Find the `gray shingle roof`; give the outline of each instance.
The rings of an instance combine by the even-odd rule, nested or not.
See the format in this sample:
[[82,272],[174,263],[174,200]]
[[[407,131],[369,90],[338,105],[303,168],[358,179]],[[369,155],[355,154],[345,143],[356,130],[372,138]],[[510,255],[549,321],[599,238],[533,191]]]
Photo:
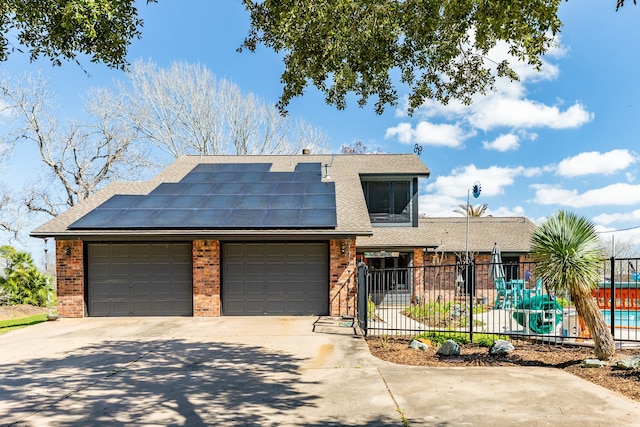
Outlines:
[[[466,217],[440,217],[438,218],[420,218],[419,228],[397,227],[374,227],[372,236],[357,236],[357,248],[400,248],[423,247],[435,248],[439,251],[450,252],[464,251],[466,244]],[[469,251],[483,253],[490,252],[496,242],[503,252],[530,252],[530,237],[536,225],[524,217],[469,217]]]
[[412,154],[372,154],[368,155],[300,155],[278,156],[183,156],[147,182],[124,182],[112,183],[85,200],[34,230],[31,235],[37,237],[61,237],[104,236],[123,237],[135,235],[152,236],[185,236],[202,235],[201,230],[113,230],[97,232],[93,231],[68,230],[68,226],[101,204],[115,194],[147,194],[160,184],[166,182],[177,182],[181,179],[197,165],[203,163],[272,163],[271,171],[293,171],[297,163],[319,162],[327,166],[329,178],[322,178],[336,183],[336,201],[337,227],[333,230],[208,230],[205,235],[266,235],[276,233],[283,236],[304,234],[333,235],[371,235],[372,229],[360,181],[360,175],[401,175],[427,177],[430,171],[419,158]]

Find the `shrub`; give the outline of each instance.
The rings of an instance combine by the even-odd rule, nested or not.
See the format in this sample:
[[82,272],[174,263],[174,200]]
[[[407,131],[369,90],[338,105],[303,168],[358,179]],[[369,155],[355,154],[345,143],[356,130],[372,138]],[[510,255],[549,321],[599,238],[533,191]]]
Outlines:
[[10,295],[9,303],[14,304],[28,304],[38,306],[46,306],[49,293],[52,291],[51,281],[49,277],[39,271],[35,266],[32,258],[29,253],[18,251],[11,246],[5,245],[0,248],[0,259],[4,265],[3,275],[0,276],[0,288]]
[[[440,345],[450,339],[454,341],[458,344],[466,344],[470,343],[469,334],[463,333],[454,333],[432,332],[424,332],[414,337],[415,340],[421,338],[429,340],[435,345]],[[473,337],[473,343],[483,347],[489,347],[498,339],[508,340],[509,336],[487,334],[481,333],[476,333]]]

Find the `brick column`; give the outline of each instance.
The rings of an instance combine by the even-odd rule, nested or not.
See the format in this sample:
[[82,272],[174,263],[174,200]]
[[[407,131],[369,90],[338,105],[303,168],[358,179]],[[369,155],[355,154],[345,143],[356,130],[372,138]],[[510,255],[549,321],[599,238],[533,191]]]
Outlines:
[[58,312],[62,317],[73,318],[80,318],[84,317],[84,293],[85,289],[84,282],[85,275],[84,270],[84,259],[83,242],[80,240],[56,240],[56,274],[57,296],[57,306]]
[[216,317],[221,315],[220,292],[221,294],[220,275],[220,242],[213,240],[194,240],[192,245],[193,261],[193,270],[192,274],[193,286],[193,313],[194,317]]
[[329,296],[329,312],[331,316],[355,315],[355,308],[357,287],[356,282],[356,239],[343,239],[341,240],[331,240],[329,246],[330,279]]

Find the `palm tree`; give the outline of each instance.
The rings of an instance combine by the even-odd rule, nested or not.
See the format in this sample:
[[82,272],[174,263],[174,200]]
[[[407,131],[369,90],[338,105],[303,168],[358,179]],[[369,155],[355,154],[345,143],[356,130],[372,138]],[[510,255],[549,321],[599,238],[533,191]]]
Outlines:
[[568,292],[579,316],[582,318],[594,339],[594,351],[597,359],[608,360],[615,354],[615,345],[612,335],[596,302],[591,293],[599,281],[599,269],[603,256],[593,222],[572,212],[559,211],[538,226],[533,233],[531,239],[532,246],[531,251],[533,260],[537,262],[536,269],[539,275],[547,285],[549,290],[557,293]]
[[474,207],[473,205],[469,204],[459,204],[459,208],[454,209],[454,212],[459,213],[464,216],[475,217],[479,217],[485,214],[489,204],[485,204],[479,205]]

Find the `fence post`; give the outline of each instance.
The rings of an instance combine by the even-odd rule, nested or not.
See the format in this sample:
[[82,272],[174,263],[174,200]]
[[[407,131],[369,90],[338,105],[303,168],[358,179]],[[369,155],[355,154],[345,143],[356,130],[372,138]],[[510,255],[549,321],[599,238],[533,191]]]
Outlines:
[[360,327],[363,331],[364,335],[367,336],[368,302],[368,286],[366,278],[368,267],[361,261],[357,267],[357,319]]
[[474,267],[471,271],[472,274],[469,274],[470,265],[474,264],[467,259],[467,279],[470,275],[469,292],[469,326],[470,342],[473,343],[473,304],[475,293],[475,280],[476,272]]
[[615,254],[610,258],[611,266],[611,295],[610,314],[611,322],[610,326],[613,339],[615,340],[615,311],[616,299],[615,276]]

